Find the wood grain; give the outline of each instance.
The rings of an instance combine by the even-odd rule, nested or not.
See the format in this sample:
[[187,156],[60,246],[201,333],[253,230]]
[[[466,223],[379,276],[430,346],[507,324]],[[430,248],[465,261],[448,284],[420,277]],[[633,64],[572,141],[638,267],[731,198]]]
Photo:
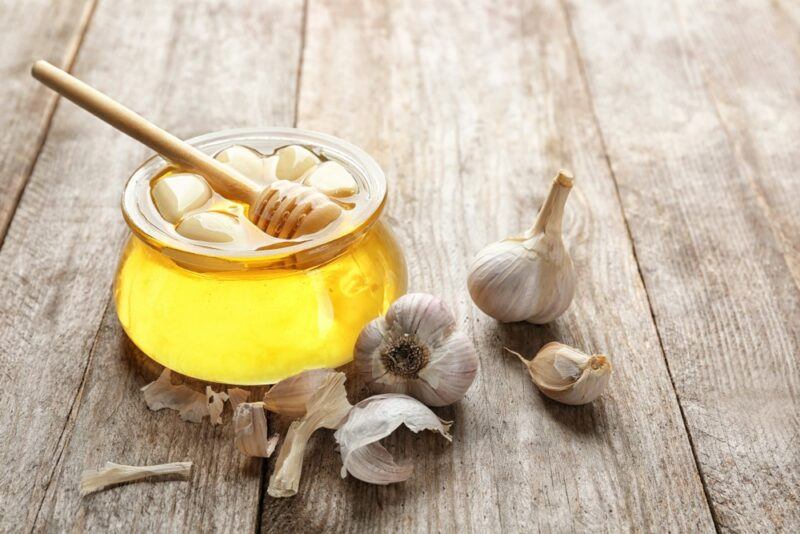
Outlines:
[[[310,1],[298,115],[298,126],[331,132],[363,146],[381,162],[389,177],[391,202],[388,214],[408,255],[411,289],[433,292],[449,301],[478,346],[483,369],[465,400],[438,413],[456,422],[451,446],[434,435],[395,434],[387,442],[392,452],[415,463],[415,474],[407,483],[380,488],[338,476],[339,462],[330,434],[317,435],[307,457],[299,495],[292,499],[265,499],[263,527],[268,531],[401,531],[405,532],[652,531],[714,531],[714,527],[674,395],[601,142],[597,132],[562,9],[557,2],[447,3],[346,1]],[[519,324],[501,326],[478,311],[469,300],[465,285],[467,263],[480,246],[531,225],[554,172],[561,166],[573,169],[578,185],[568,204],[566,226],[580,280],[576,300],[565,316],[546,328]],[[599,403],[576,408],[559,405],[539,396],[518,361],[503,355],[503,345],[531,354],[552,338],[592,351],[609,351],[616,367],[610,388]]]
[[796,532],[800,527],[800,361],[800,294],[792,274],[792,249],[797,244],[795,206],[784,206],[800,194],[796,173],[797,147],[781,134],[795,132],[798,119],[796,55],[796,36],[767,2],[703,5],[687,1],[678,3],[622,1],[602,5],[598,2],[569,2],[569,15],[584,64],[584,69],[664,348],[701,469],[718,529],[727,532]]
[[[34,530],[59,531],[255,531],[261,470],[258,462],[245,461],[233,447],[229,425],[217,428],[180,422],[173,414],[148,412],[137,389],[151,379],[128,361],[122,352],[122,336],[108,298],[114,267],[126,230],[118,206],[124,180],[148,152],[73,105],[59,105],[45,145],[0,254],[0,373],[2,377],[0,431],[0,531]],[[100,3],[74,69],[77,75],[184,138],[230,127],[292,124],[303,2],[254,2],[246,9],[233,9],[219,1],[139,2]],[[109,460],[132,464],[173,460],[193,460],[196,466],[192,481],[133,484],[81,499],[78,494],[79,473]]]
[[73,61],[92,11],[94,0],[3,0],[0,4],[0,71],[4,80],[0,87],[0,116],[3,126],[0,130],[0,227],[0,245],[1,243],[45,137],[56,102],[56,96],[29,78],[28,72],[34,60],[45,57],[67,69]]

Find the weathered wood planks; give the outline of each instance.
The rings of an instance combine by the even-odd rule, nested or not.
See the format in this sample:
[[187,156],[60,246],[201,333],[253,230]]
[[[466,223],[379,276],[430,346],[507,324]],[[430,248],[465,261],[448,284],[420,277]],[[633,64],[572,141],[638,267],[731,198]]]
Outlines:
[[56,96],[27,76],[30,66],[34,60],[44,57],[50,58],[53,63],[68,69],[76,54],[94,4],[94,0],[4,0],[0,5],[0,71],[3,81],[0,85],[0,117],[3,123],[0,132],[0,234],[1,243],[45,137],[56,102]]
[[[148,412],[138,389],[151,379],[125,357],[121,335],[109,298],[114,267],[126,230],[118,207],[125,179],[148,151],[66,102],[56,112],[46,142],[0,254],[0,366],[2,374],[0,429],[0,531],[24,530],[161,531],[252,531],[257,527],[261,463],[246,460],[234,449],[229,425],[217,428],[180,422],[174,414]],[[77,75],[183,137],[231,127],[292,124],[299,53],[302,1],[254,3],[247,9],[235,9],[210,1],[100,3],[94,16],[74,70]],[[196,465],[192,481],[136,484],[80,499],[77,489],[80,472],[109,460],[133,464],[166,461],[192,459]]]
[[[363,146],[381,162],[390,180],[390,217],[408,254],[411,288],[443,295],[473,334],[481,355],[482,370],[467,399],[439,414],[454,421],[454,442],[449,447],[436,436],[401,433],[389,440],[390,449],[415,463],[415,477],[400,486],[376,487],[338,478],[338,461],[330,436],[319,436],[307,456],[304,480],[296,499],[266,499],[263,526],[269,532],[322,530],[335,527],[347,531],[605,531],[636,530],[713,531],[713,525],[665,364],[605,156],[581,78],[565,18],[558,3],[436,3],[322,2],[310,1],[298,109],[298,126],[332,132]],[[568,237],[580,276],[578,297],[566,316],[547,328],[524,325],[500,326],[473,307],[465,290],[466,266],[479,247],[531,224],[552,176],[561,165],[574,169],[579,185],[568,205]],[[616,369],[608,395],[595,405],[572,409],[546,400],[536,392],[519,362],[502,354],[504,344],[530,354],[553,338],[594,351],[609,351]]]
[[797,531],[800,526],[800,396],[800,294],[792,273],[796,256],[796,206],[783,206],[799,195],[796,143],[780,135],[797,130],[797,35],[784,26],[783,15],[767,2],[745,5],[622,1],[613,3],[569,2],[569,14],[607,152],[617,182],[654,315],[719,530],[728,532]]

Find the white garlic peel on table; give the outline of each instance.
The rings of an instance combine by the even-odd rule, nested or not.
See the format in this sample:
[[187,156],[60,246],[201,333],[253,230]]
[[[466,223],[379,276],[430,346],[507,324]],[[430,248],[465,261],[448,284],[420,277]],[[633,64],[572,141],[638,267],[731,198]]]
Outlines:
[[543,347],[532,360],[527,360],[518,353],[506,348],[507,351],[517,356],[527,368],[533,382],[545,396],[562,403],[572,405],[579,405],[589,403],[595,400],[603,393],[610,379],[612,368],[610,360],[604,355],[588,355],[576,349],[557,342],[550,342]]
[[451,423],[443,421],[418,400],[402,394],[384,394],[370,397],[358,403],[352,408],[344,421],[334,435],[340,450],[343,464],[341,471],[342,478],[349,474],[365,482],[382,485],[404,481],[410,477],[413,471],[413,466],[409,464],[401,465],[396,464],[392,456],[379,442],[402,424],[415,433],[425,430],[435,431],[451,442],[449,431]]
[[562,241],[562,222],[565,203],[573,184],[573,177],[565,171],[560,171],[553,181],[548,195],[532,228],[522,236],[510,237],[487,246],[478,253],[469,268],[468,285],[469,292],[474,302],[485,313],[502,322],[525,321],[536,324],[543,324],[554,320],[568,308],[574,296],[576,277],[572,260]]
[[355,346],[355,361],[358,372],[371,391],[379,393],[404,393],[416,398],[430,406],[445,406],[462,399],[475,378],[479,364],[475,349],[469,338],[462,332],[456,330],[456,321],[452,314],[441,300],[429,294],[413,293],[399,298],[389,308],[386,315],[370,322],[361,332]]

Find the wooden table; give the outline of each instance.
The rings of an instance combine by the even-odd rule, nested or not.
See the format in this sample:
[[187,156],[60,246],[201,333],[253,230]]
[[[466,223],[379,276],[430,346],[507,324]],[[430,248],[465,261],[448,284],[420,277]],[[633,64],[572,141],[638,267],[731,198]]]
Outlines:
[[[787,0],[726,1],[554,0],[512,2],[218,1],[3,0],[0,21],[0,141],[0,531],[219,531],[520,532],[543,531],[798,532],[800,522],[800,4]],[[128,232],[118,209],[124,180],[149,152],[32,81],[27,70],[36,58],[49,58],[182,137],[235,127],[287,124],[332,133],[364,147],[383,165],[391,184],[389,216],[407,253],[411,289],[440,294],[454,309],[478,347],[482,368],[466,399],[437,413],[455,421],[452,445],[437,436],[398,432],[387,447],[417,466],[408,483],[381,488],[339,477],[340,462],[330,432],[319,432],[307,455],[299,496],[278,501],[265,495],[272,464],[244,458],[233,448],[230,425],[182,424],[174,413],[148,411],[138,389],[151,378],[130,360],[109,296],[118,251]],[[479,247],[529,225],[557,168],[571,168],[578,183],[564,223],[579,277],[576,299],[566,314],[548,326],[500,325],[475,309],[465,289],[466,265]],[[591,406],[569,407],[544,400],[503,345],[530,354],[551,339],[611,355],[616,369],[607,393]],[[80,499],[79,473],[109,460],[135,465],[186,459],[196,462],[192,480],[132,484]]]

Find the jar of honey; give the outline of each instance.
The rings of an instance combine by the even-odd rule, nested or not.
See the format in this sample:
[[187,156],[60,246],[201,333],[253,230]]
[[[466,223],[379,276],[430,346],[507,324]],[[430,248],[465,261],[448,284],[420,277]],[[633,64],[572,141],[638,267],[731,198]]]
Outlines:
[[[329,135],[289,128],[263,128],[218,132],[188,141],[201,150],[235,166],[230,150],[245,151],[250,167],[266,181],[277,179],[330,183],[331,170],[352,175],[353,189],[334,194],[333,201],[342,208],[340,217],[323,229],[290,239],[267,235],[247,220],[248,207],[205,189],[203,178],[169,165],[159,157],[151,158],[135,171],[123,192],[122,213],[132,233],[124,247],[116,274],[114,296],[120,322],[130,339],[148,356],[176,372],[203,380],[242,385],[270,384],[310,368],[337,367],[351,360],[356,339],[365,324],[382,313],[406,290],[406,270],[403,256],[389,228],[381,218],[387,195],[386,178],[377,163],[360,148]],[[184,201],[178,189],[159,192],[176,184],[199,193]]]

